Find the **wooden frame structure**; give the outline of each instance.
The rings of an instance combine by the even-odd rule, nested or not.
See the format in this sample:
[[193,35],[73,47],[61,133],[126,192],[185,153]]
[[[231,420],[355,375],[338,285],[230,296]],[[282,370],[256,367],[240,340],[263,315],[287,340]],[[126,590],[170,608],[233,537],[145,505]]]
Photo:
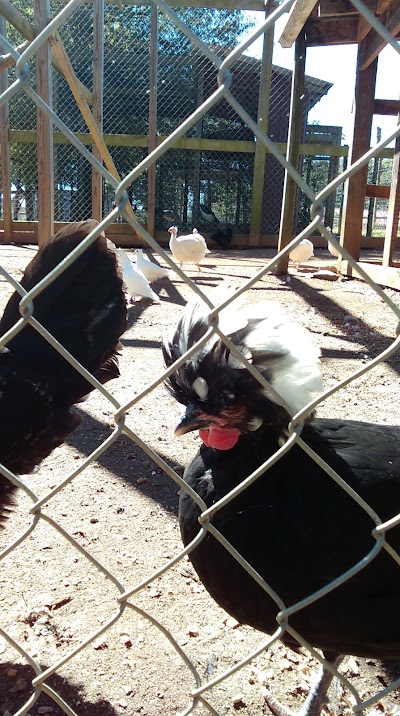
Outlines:
[[[320,154],[343,155],[348,148],[301,144],[301,99],[303,92],[306,48],[321,45],[357,43],[359,47],[356,88],[356,120],[350,156],[351,163],[369,149],[371,121],[373,113],[399,114],[399,103],[375,98],[375,74],[379,53],[385,43],[349,0],[296,0],[280,41],[284,47],[296,42],[296,56],[291,105],[290,134],[287,146],[279,146],[285,151],[293,165],[297,165],[299,154]],[[37,87],[51,107],[51,64],[65,78],[88,129],[89,134],[77,135],[81,141],[92,146],[93,153],[116,179],[120,178],[108,148],[116,137],[103,135],[102,104],[104,0],[93,0],[94,55],[93,66],[93,90],[86,88],[77,77],[58,34],[54,34],[37,55]],[[68,141],[63,135],[54,134],[49,120],[38,112],[37,132],[19,133],[8,129],[8,109],[4,104],[0,109],[0,136],[2,144],[3,214],[3,235],[14,241],[28,240],[26,223],[21,222],[23,231],[16,232],[12,222],[9,143],[24,134],[24,141],[36,141],[40,148],[37,238],[39,245],[45,241],[54,228],[53,202],[54,184],[51,171],[53,143]],[[341,243],[357,261],[360,257],[362,216],[365,196],[383,196],[389,199],[389,217],[381,267],[374,266],[371,270],[388,269],[379,273],[397,286],[399,273],[393,274],[393,253],[396,239],[400,198],[400,178],[399,147],[396,143],[392,187],[367,186],[366,169],[358,172],[348,182],[342,226]],[[262,142],[210,140],[199,137],[179,139],[175,147],[206,150],[255,152],[252,207],[249,236],[235,237],[235,245],[253,247],[274,245],[275,237],[260,237],[266,150]],[[18,49],[22,52],[46,24],[49,16],[48,0],[35,0],[35,21],[31,25],[9,0],[0,0],[0,20],[4,32],[5,20],[12,24],[26,40]],[[152,5],[151,15],[152,37],[150,73],[150,120],[148,137],[117,137],[119,146],[147,146],[151,152],[164,137],[157,136],[154,119],[157,100],[157,48],[153,45],[157,33],[157,9]],[[264,38],[258,116],[258,124],[263,131],[267,130],[269,95],[272,65],[273,29]],[[400,0],[364,0],[364,4],[377,15],[386,28],[396,37],[400,31]],[[293,180],[286,178],[278,247],[283,248],[292,238],[293,215],[295,210]],[[154,235],[155,182],[154,167],[148,171],[148,231]],[[275,8],[272,0],[264,4],[263,0],[229,0],[229,8],[261,10],[266,14]],[[97,218],[101,217],[101,175],[94,168],[92,180],[92,213]],[[227,7],[228,0],[174,0],[174,6]],[[131,240],[132,227],[117,225],[114,236],[122,244]],[[6,54],[0,58],[0,91],[5,88],[4,72],[15,60]],[[287,270],[287,259],[277,269],[282,272]],[[342,262],[341,271],[348,272],[346,263]],[[138,0],[129,0],[129,4],[143,4]],[[155,232],[161,244],[165,238]],[[324,241],[317,239],[316,245],[324,246]]]
[[[372,119],[374,114],[396,115],[400,122],[399,102],[375,98],[375,89],[377,66],[380,51],[386,46],[385,40],[357,10],[353,3],[346,0],[297,0],[293,7],[279,41],[283,47],[290,47],[295,41],[296,47],[301,44],[303,53],[297,53],[293,82],[294,87],[302,82],[304,57],[307,47],[327,45],[358,44],[358,52],[355,91],[355,115],[353,137],[349,153],[351,165],[370,149]],[[398,232],[400,201],[400,142],[399,137],[396,142],[390,189],[367,184],[367,166],[363,167],[350,177],[345,188],[345,198],[341,228],[340,243],[377,283],[400,289],[400,269],[394,265],[394,252]],[[366,197],[389,198],[388,218],[381,266],[360,261],[363,212]],[[400,37],[400,0],[363,0],[366,7],[375,15],[394,38]],[[285,195],[278,249],[285,248],[292,238],[293,208],[289,198]],[[291,131],[293,140],[289,145],[300,142],[296,135],[301,109],[296,99],[298,88],[293,93]],[[339,269],[346,275],[357,275],[346,262],[339,258]],[[278,272],[287,271],[288,258],[279,264]]]

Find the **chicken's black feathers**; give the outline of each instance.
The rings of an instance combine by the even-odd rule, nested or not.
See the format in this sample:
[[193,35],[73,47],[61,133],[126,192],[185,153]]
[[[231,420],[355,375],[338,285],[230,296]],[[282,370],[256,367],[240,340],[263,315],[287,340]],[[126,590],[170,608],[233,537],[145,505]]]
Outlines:
[[[80,417],[72,408],[94,387],[79,373],[30,325],[26,325],[6,346],[0,354],[0,407],[1,413],[0,462],[16,474],[28,473],[66,439],[81,421]],[[99,382],[104,383],[119,375],[117,356],[120,345],[119,340],[127,325],[127,312],[122,280],[113,247],[102,234],[60,275],[34,299],[34,316]],[[20,284],[28,291],[38,283],[79,245],[97,225],[95,219],[71,224],[62,229],[39,250],[26,269]],[[16,291],[8,302],[0,322],[0,335],[4,334],[20,319],[19,304],[22,296]],[[13,488],[7,479],[0,475],[0,506],[10,503]]]
[[217,227],[211,234],[211,239],[221,247],[225,249],[229,247],[232,241],[233,237],[233,230],[232,226],[228,224],[224,225],[219,223]]
[[[213,515],[211,522],[289,606],[321,589],[369,554],[376,542],[372,533],[376,522],[299,445],[295,446],[241,493]],[[199,428],[210,437],[185,472],[184,479],[209,507],[225,496],[275,453],[286,439],[290,416],[269,398],[255,378],[242,383],[240,396],[224,359],[218,367],[210,356],[205,372],[207,350],[213,352],[216,343],[210,342],[168,379],[176,397],[188,407],[179,433]],[[345,583],[290,617],[289,622],[308,642],[330,654],[349,654],[382,659],[400,658],[400,574],[398,565],[383,548],[368,565]],[[302,429],[301,439],[318,455],[385,521],[400,511],[400,428],[396,426],[372,425],[349,420],[314,419]],[[209,532],[189,556],[203,584],[218,603],[238,620],[268,633],[276,631],[279,606]],[[268,331],[268,323],[261,324],[265,329],[265,353],[270,348],[275,353],[269,378],[281,386],[290,381],[290,370],[300,374],[302,355],[296,365],[294,354],[285,353],[285,337],[281,331]],[[188,307],[172,339],[173,349],[167,338],[164,353],[168,365],[180,356],[190,341],[190,324],[198,322],[195,308]],[[199,532],[199,507],[183,489],[179,507],[180,528],[185,547]],[[226,375],[226,384],[232,387],[233,401],[241,410],[226,409],[221,396],[219,413],[210,403],[218,375]],[[208,447],[212,428],[240,431],[240,437],[231,449]],[[254,359],[261,347],[259,333],[250,330],[244,343]],[[387,531],[386,541],[400,554],[400,530],[398,526]],[[289,645],[297,644],[286,631],[283,638]],[[304,343],[298,342],[297,352],[305,352]],[[286,398],[297,399],[291,387]],[[279,361],[286,367],[279,373]],[[309,373],[313,375],[310,356]],[[282,342],[278,351],[278,335]]]

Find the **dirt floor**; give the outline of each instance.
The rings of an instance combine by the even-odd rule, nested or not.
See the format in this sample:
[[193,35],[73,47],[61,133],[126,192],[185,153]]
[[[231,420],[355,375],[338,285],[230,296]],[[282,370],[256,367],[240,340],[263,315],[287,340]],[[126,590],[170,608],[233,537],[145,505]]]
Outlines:
[[[44,506],[43,510],[112,573],[117,583],[105,576],[49,522],[41,519],[33,531],[0,562],[0,626],[45,669],[58,661],[117,615],[118,582],[123,590],[131,589],[178,554],[182,547],[177,522],[178,486],[132,441],[124,435]],[[79,716],[161,715],[168,716],[185,713],[197,681],[164,633],[141,612],[147,613],[170,633],[195,666],[204,684],[229,669],[266,642],[266,636],[234,621],[208,596],[186,558],[130,598],[130,605],[114,623],[47,681]],[[278,300],[292,316],[312,331],[321,349],[325,384],[329,387],[383,351],[395,337],[396,317],[370,287],[357,280],[330,281],[313,276],[316,268],[334,264],[327,252],[321,251],[302,269],[291,268],[288,277],[265,276],[247,295],[247,304]],[[250,716],[271,714],[263,696],[267,687],[283,702],[297,709],[305,698],[317,666],[307,654],[296,654],[276,642],[269,651],[263,651],[249,664],[204,694],[214,714]],[[129,328],[123,338],[123,350],[120,360],[121,378],[107,385],[117,400],[124,404],[162,373],[161,337],[175,322],[191,292],[179,278],[163,279],[152,285],[162,300],[160,305],[143,300],[129,307]],[[317,414],[392,424],[399,423],[400,388],[398,355],[322,403]],[[86,458],[113,431],[113,407],[103,396],[93,394],[80,408],[84,419],[80,428],[26,482],[36,495],[43,496]],[[174,440],[172,433],[181,411],[162,385],[129,411],[128,426],[181,475],[198,448],[199,438],[193,434]],[[189,269],[188,274],[206,292],[226,279],[240,285],[264,266],[270,250],[243,251],[214,251],[204,260],[202,273]],[[16,714],[32,695],[33,670],[21,655],[2,638],[0,630],[0,715]],[[340,667],[364,699],[380,690],[400,674],[399,665],[350,658]],[[0,535],[1,546],[10,545],[29,525],[30,499],[20,491],[17,508]],[[35,247],[0,246],[0,262],[17,279],[34,253]],[[352,696],[337,683],[331,689],[331,701],[324,714],[351,714]],[[30,716],[64,714],[51,698],[43,694],[29,709]],[[385,697],[374,712],[382,714],[400,713],[400,692]],[[11,291],[2,278],[0,299],[2,307]],[[400,306],[400,293],[387,288],[385,292]],[[200,703],[193,713],[206,715],[210,711]]]

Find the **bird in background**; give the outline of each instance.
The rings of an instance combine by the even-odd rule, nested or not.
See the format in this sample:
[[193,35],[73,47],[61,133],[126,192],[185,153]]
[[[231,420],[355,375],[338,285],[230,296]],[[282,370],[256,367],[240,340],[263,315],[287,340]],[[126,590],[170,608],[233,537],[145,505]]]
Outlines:
[[212,210],[211,205],[208,205],[200,203],[199,206],[199,211],[201,219],[211,224],[215,224],[219,223],[219,220],[215,214]]
[[[327,246],[329,253],[333,256],[337,258],[341,258],[343,256],[342,255],[338,249],[328,240],[327,241]],[[339,235],[336,237],[339,241],[340,239]],[[330,226],[326,228],[330,229]]]
[[[322,388],[319,354],[306,330],[281,315],[275,315],[266,301],[258,315],[240,313],[234,304],[220,315],[219,325],[245,359],[266,379],[275,392],[261,385],[216,334],[166,380],[171,393],[187,409],[174,434],[178,436],[197,430],[203,445],[185,469],[184,480],[210,508],[272,457],[287,439],[290,416],[309,403]],[[297,443],[243,491],[212,515],[211,522],[289,607],[326,586],[365,557],[377,543],[372,534],[375,522]],[[289,617],[287,623],[312,645],[322,650],[326,659],[337,665],[345,654],[376,659],[400,659],[400,567],[383,548],[367,566],[340,586]],[[400,509],[400,427],[336,419],[318,419],[312,413],[301,431],[301,439],[371,506],[383,521],[395,516]],[[188,555],[203,584],[219,605],[240,622],[272,635],[277,630],[280,607],[209,532]],[[163,355],[168,368],[209,330],[209,307],[201,301],[189,302],[172,333],[163,340]],[[180,491],[179,518],[182,540],[186,547],[199,533],[201,508],[184,489]],[[319,714],[333,676],[323,669],[320,678],[311,690],[301,714]],[[400,526],[386,531],[387,542],[400,554]],[[296,639],[286,630],[280,639],[291,648],[299,648]],[[212,303],[217,306],[224,297],[217,294]],[[274,711],[275,699],[266,697]]]
[[212,233],[210,238],[222,248],[227,248],[231,244],[233,237],[233,227],[229,224],[222,224],[220,222],[216,229]]
[[212,210],[211,205],[199,204],[199,213],[202,220],[216,226],[213,231],[210,238],[222,248],[226,248],[231,244],[233,236],[233,227],[229,224],[220,222],[220,221]]
[[123,279],[127,290],[130,296],[130,302],[134,303],[137,297],[143,297],[148,298],[156,303],[161,303],[159,296],[154,292],[142,271],[138,268],[136,264],[131,261],[126,253],[123,249],[117,249],[116,252],[118,260],[121,266]]
[[166,277],[170,278],[174,273],[172,271],[156,264],[144,256],[142,249],[136,249],[134,252],[137,268],[142,271],[147,281],[151,282],[156,280],[160,278]]
[[293,261],[296,265],[298,269],[301,264],[309,260],[314,254],[314,250],[313,243],[308,239],[303,239],[290,251],[289,255],[289,259]]
[[[62,444],[81,422],[81,416],[73,409],[75,405],[95,388],[54,349],[30,324],[26,324],[19,333],[0,349],[0,464],[17,475],[29,473],[58,446]],[[120,338],[127,326],[127,312],[123,283],[115,253],[115,246],[101,234],[75,261],[33,300],[33,317],[102,384],[119,376],[118,361]],[[75,249],[98,224],[94,219],[67,225],[40,248],[25,270],[21,284],[26,291],[30,290]],[[21,318],[19,307],[21,296],[16,291],[8,301],[0,322],[0,337],[10,330]],[[0,522],[3,522],[12,504],[15,488],[7,478],[0,474]]]
[[181,268],[184,263],[193,263],[197,266],[199,273],[201,270],[200,263],[209,251],[204,237],[194,228],[191,234],[181,236],[177,236],[178,230],[176,226],[172,226],[168,230],[171,235],[169,246],[174,259]]

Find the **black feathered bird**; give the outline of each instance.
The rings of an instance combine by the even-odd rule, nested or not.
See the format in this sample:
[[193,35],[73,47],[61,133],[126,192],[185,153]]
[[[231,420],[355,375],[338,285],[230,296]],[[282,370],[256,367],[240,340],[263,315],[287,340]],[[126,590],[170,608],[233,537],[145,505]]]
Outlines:
[[[0,463],[16,474],[28,473],[66,439],[82,420],[73,407],[80,400],[94,388],[32,326],[26,325],[0,352]],[[126,301],[122,279],[112,244],[102,234],[60,275],[33,300],[34,308],[33,315],[101,384],[119,376],[117,353],[120,346],[119,340],[127,325]],[[26,291],[30,290],[77,247],[98,224],[94,219],[67,225],[41,247],[26,269],[21,284]],[[4,335],[21,317],[19,310],[20,294],[16,291],[8,302],[0,323],[0,336]],[[0,474],[0,521],[6,516],[15,488],[5,477]]]
[[227,248],[231,244],[233,237],[233,227],[229,224],[219,224],[213,232],[210,237],[210,238],[222,248]]
[[[307,332],[279,318],[268,317],[270,304],[265,303],[265,318],[248,319],[235,328],[239,313],[235,312],[230,326],[221,314],[220,326],[246,358],[285,400],[281,401],[266,391],[216,335],[168,379],[169,388],[178,401],[188,407],[176,431],[177,435],[198,429],[204,443],[183,476],[208,507],[216,503],[273,455],[286,440],[289,417],[284,402],[295,412],[305,406],[320,389],[318,358]],[[213,516],[211,522],[278,594],[287,607],[321,589],[365,557],[376,543],[372,533],[375,523],[358,504],[329,477],[299,445],[295,445],[279,461]],[[331,661],[344,654],[384,659],[400,659],[400,566],[382,549],[376,558],[349,581],[290,617],[289,624]],[[384,522],[400,512],[400,428],[352,421],[311,418],[300,437],[372,507]],[[270,634],[276,631],[279,607],[212,535],[208,534],[189,555],[199,577],[213,598],[238,621]],[[208,307],[199,303],[189,304],[171,336],[164,341],[164,361],[168,367],[206,333]],[[200,508],[184,490],[180,495],[179,516],[182,539],[186,546],[199,532]],[[318,713],[331,678],[322,679],[323,691],[310,694],[307,713]],[[387,531],[386,540],[400,554],[400,527]],[[286,631],[281,639],[296,648],[297,641]]]

